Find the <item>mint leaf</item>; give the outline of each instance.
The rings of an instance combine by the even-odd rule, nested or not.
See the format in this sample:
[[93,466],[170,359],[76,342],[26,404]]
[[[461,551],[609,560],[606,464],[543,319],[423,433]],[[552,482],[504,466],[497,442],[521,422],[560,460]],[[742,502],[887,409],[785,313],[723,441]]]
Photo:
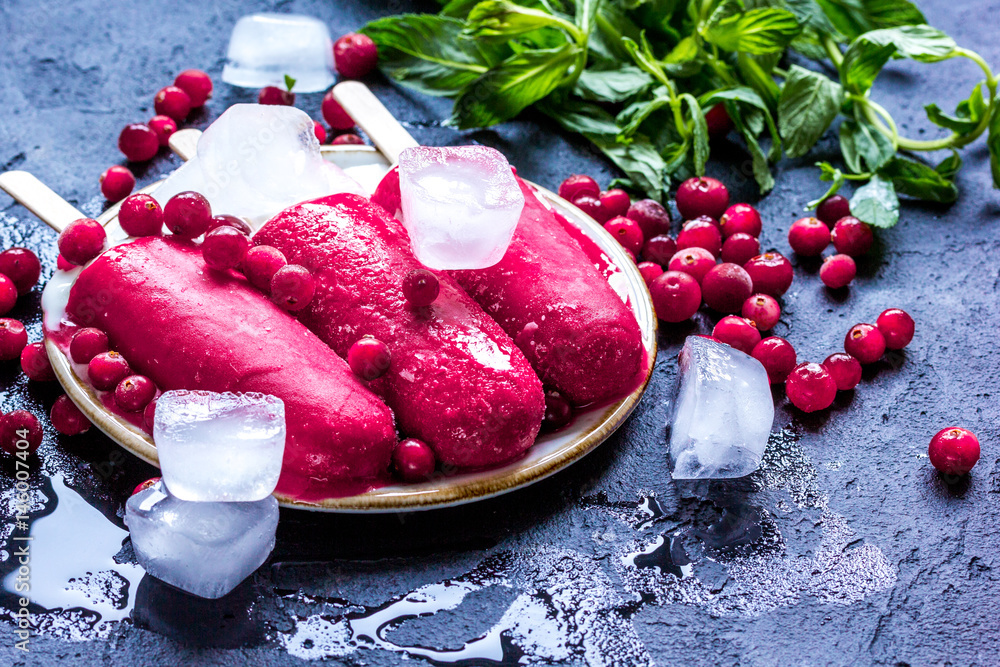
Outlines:
[[956,200],[958,193],[956,185],[931,167],[916,161],[900,157],[895,157],[879,170],[879,175],[890,180],[898,193],[923,200],[944,203],[950,203]]
[[[778,129],[774,121],[768,106],[757,92],[744,86],[730,88],[714,91],[702,97],[699,101],[703,108],[710,108],[720,101],[737,102],[752,108],[757,114],[744,112],[745,118],[745,126],[756,136],[760,134],[765,122],[772,139],[772,160],[780,157],[781,140]],[[730,110],[731,118],[734,113]]]
[[952,149],[952,155],[941,161],[934,169],[946,179],[953,179],[962,166],[962,160],[958,152]]
[[704,176],[705,168],[710,153],[707,123],[701,107],[695,97],[686,93],[680,96],[681,101],[687,106],[689,114],[692,120],[693,132],[692,140],[693,146],[693,156],[695,175]]
[[770,108],[775,108],[781,91],[772,77],[770,71],[766,70],[759,62],[747,54],[741,52],[737,57],[737,67],[740,73],[747,83],[757,92]]
[[747,125],[739,114],[733,116],[734,125],[743,138],[751,157],[751,166],[754,177],[762,193],[768,193],[774,186],[774,178],[770,171],[768,159],[758,141],[756,134]]
[[704,38],[724,50],[758,54],[782,52],[800,30],[798,22],[791,12],[778,8],[757,8],[713,21],[702,32]]
[[586,35],[592,33],[595,27],[597,18],[597,11],[602,0],[575,0],[575,7],[574,18],[576,26]]
[[951,116],[946,114],[935,104],[930,104],[925,106],[928,118],[933,123],[962,135],[970,133],[977,129],[987,110],[982,93],[982,83],[976,85],[968,99],[961,102],[957,105],[955,114]]
[[861,220],[875,227],[882,228],[890,228],[898,222],[899,216],[899,203],[892,182],[876,174],[867,184],[856,190],[850,201],[850,210],[852,214]]
[[995,187],[1000,188],[1000,106],[997,106],[994,111],[989,124],[987,146],[989,151],[992,176]]
[[574,93],[587,100],[599,102],[622,102],[629,98],[634,96],[653,84],[653,79],[645,72],[636,66],[625,65],[617,69],[603,71],[585,70],[578,80],[574,89]]
[[793,64],[789,69],[789,74],[781,91],[778,107],[778,122],[786,154],[790,157],[799,157],[807,153],[816,143],[839,113],[841,98],[840,86],[821,74],[803,68]]
[[784,0],[784,5],[789,11],[793,13],[800,24],[805,28],[809,28],[819,33],[837,35],[837,30],[816,0]]
[[926,20],[920,11],[908,0],[815,0],[837,29],[849,39],[853,39],[863,33],[876,29],[907,25],[926,24]]
[[854,173],[875,172],[890,160],[896,152],[892,142],[867,121],[858,121],[854,119],[847,119],[840,125],[840,145],[845,162],[850,170]]
[[615,120],[620,127],[619,140],[625,143],[636,133],[643,122],[651,115],[657,111],[671,104],[671,99],[665,87],[660,87],[657,91],[657,96],[651,99],[638,101],[625,108]]
[[560,19],[546,12],[521,6],[507,0],[486,0],[475,5],[469,13],[466,22],[467,26],[464,33],[476,39],[505,40],[546,27],[563,27]]
[[879,45],[893,45],[901,56],[924,62],[936,62],[950,56],[957,46],[953,39],[943,32],[928,25],[909,25],[870,31],[860,36],[856,41],[864,41]]
[[291,92],[295,85],[297,80],[286,74],[284,76],[284,81],[287,92]]
[[897,49],[891,44],[877,44],[858,37],[850,46],[844,55],[840,68],[840,77],[842,86],[849,91],[858,94],[865,94],[870,89],[881,70]]

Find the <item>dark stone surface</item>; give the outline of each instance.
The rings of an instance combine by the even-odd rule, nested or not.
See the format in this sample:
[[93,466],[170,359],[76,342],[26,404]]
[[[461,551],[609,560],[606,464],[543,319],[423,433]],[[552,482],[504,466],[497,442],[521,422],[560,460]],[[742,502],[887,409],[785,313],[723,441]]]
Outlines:
[[[803,418],[779,395],[774,437],[763,470],[740,485],[677,486],[668,479],[664,429],[678,346],[685,334],[712,326],[706,317],[689,327],[663,327],[660,356],[650,388],[632,419],[593,455],[547,481],[495,500],[424,514],[370,517],[283,513],[276,552],[255,577],[219,603],[196,601],[148,578],[131,581],[132,619],[89,630],[83,611],[32,609],[43,628],[26,654],[14,649],[14,627],[0,622],[0,663],[17,665],[300,664],[299,655],[324,656],[346,664],[396,664],[403,646],[455,650],[470,642],[465,664],[492,664],[489,660],[608,664],[763,665],[995,665],[1000,654],[1000,626],[995,609],[1000,573],[997,519],[1000,502],[999,411],[996,398],[998,285],[997,196],[990,186],[986,152],[981,142],[965,153],[960,202],[949,208],[905,205],[900,225],[884,233],[849,290],[835,294],[821,287],[814,264],[799,264],[777,333],[791,338],[802,359],[819,361],[839,348],[846,329],[895,305],[915,315],[919,333],[909,350],[866,372],[864,383],[826,412]],[[219,75],[228,31],[239,15],[264,9],[317,15],[339,35],[372,17],[413,7],[401,2],[216,2],[128,3],[3,0],[0,11],[0,169],[28,169],[90,215],[102,210],[96,177],[121,158],[114,144],[121,125],[152,116],[152,93],[192,65]],[[507,152],[524,176],[552,188],[569,172],[587,172],[607,183],[614,171],[587,146],[531,116],[489,131],[459,134],[440,126],[449,104],[408,93],[376,78],[372,87],[425,144],[479,141]],[[154,472],[95,433],[68,440],[48,428],[31,486],[41,492],[32,520],[67,509],[74,492],[52,490],[57,477],[118,526],[123,503],[134,485]],[[966,96],[978,74],[971,64],[918,65],[892,64],[875,93],[911,136],[924,131],[922,104],[934,100],[947,109]],[[758,202],[765,218],[764,245],[788,252],[785,234],[805,202],[823,192],[811,163],[834,155],[836,142],[829,137],[813,155],[780,167],[775,191]],[[1000,16],[996,2],[921,2],[931,21],[999,65],[1000,53],[993,32]],[[983,458],[969,479],[951,487],[934,473],[924,456],[930,435],[950,423],[967,426],[983,440]],[[5,196],[0,194],[0,246],[27,245],[40,253],[48,276],[55,265],[54,234]],[[59,389],[29,385],[13,363],[0,368],[1,408],[47,411]],[[737,148],[721,146],[710,168],[741,199],[757,199]],[[10,553],[14,467],[8,460],[0,477],[4,576],[16,567]],[[94,526],[85,522],[54,547],[67,562],[82,560]],[[219,83],[216,96],[194,123],[202,127],[229,104],[254,98]],[[21,300],[14,313],[39,337],[39,289]],[[163,154],[136,174],[145,184],[176,167],[178,160]],[[320,95],[300,95],[298,105],[318,118]],[[354,648],[335,638],[349,621],[356,631]],[[121,605],[121,578],[99,588]],[[34,584],[58,579],[35,560]],[[325,628],[327,641],[306,642],[308,627]],[[134,563],[128,542],[116,560]],[[622,560],[641,551],[639,569]],[[4,593],[0,606],[10,610],[16,599]]]

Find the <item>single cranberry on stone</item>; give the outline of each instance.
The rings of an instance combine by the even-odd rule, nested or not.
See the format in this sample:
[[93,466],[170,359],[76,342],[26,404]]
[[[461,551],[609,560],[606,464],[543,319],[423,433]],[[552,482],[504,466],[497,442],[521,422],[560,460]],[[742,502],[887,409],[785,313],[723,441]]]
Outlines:
[[610,220],[604,224],[604,228],[625,248],[629,250],[636,256],[642,249],[644,242],[643,234],[637,222],[623,216],[618,216]]
[[190,113],[192,106],[192,102],[190,96],[182,89],[176,86],[173,85],[165,87],[158,91],[154,98],[154,107],[156,114],[167,116],[179,123],[183,122]]
[[862,256],[869,251],[874,241],[874,235],[869,225],[852,216],[848,216],[838,220],[833,229],[831,236],[832,241],[837,252],[855,257]]
[[33,381],[40,382],[52,381],[56,379],[55,373],[46,352],[45,347],[43,342],[35,342],[25,346],[20,355],[20,361],[22,370],[29,379]]
[[839,219],[851,215],[849,207],[849,201],[841,195],[835,194],[823,201],[816,209],[816,217],[826,224],[827,226],[832,228]]
[[741,266],[760,253],[760,247],[759,240],[755,237],[743,232],[733,234],[724,240],[721,251],[721,259],[725,262],[735,263]]
[[56,431],[64,435],[73,436],[87,432],[91,426],[91,422],[79,409],[65,393],[56,399],[50,412],[50,420]]
[[549,432],[556,431],[566,426],[572,421],[573,413],[573,408],[570,402],[559,392],[555,390],[546,390],[545,395],[545,409],[543,414],[542,429]]
[[980,458],[980,444],[977,437],[970,431],[960,427],[952,426],[941,430],[932,438],[928,450],[928,454],[931,464],[940,472],[947,475],[964,475],[971,471]]
[[207,233],[201,247],[202,254],[206,264],[213,269],[220,270],[235,269],[243,259],[251,245],[251,241],[249,237],[238,229],[228,225],[221,225]]
[[862,377],[862,367],[859,361],[851,355],[842,352],[831,354],[823,363],[823,365],[831,375],[834,380],[838,390],[843,391],[853,390],[860,382]]
[[271,279],[270,290],[271,301],[277,305],[291,312],[296,312],[305,308],[311,301],[315,293],[316,281],[310,272],[303,266],[291,264],[287,264],[276,271]]
[[599,195],[599,199],[602,205],[612,217],[622,216],[626,216],[631,204],[631,200],[628,194],[624,190],[618,189],[611,189],[606,191],[601,191]]
[[287,106],[294,106],[295,100],[295,93],[275,86],[267,86],[260,90],[258,96],[258,103],[262,105]]
[[656,315],[659,319],[669,323],[677,323],[688,319],[696,313],[702,302],[701,289],[696,279],[687,273],[672,270],[665,272],[653,280],[649,287],[652,301]]
[[278,270],[287,265],[287,260],[281,251],[271,246],[261,245],[248,250],[242,262],[242,269],[249,282],[261,291],[270,292],[272,278]]
[[139,123],[134,123],[125,126],[119,136],[118,146],[128,161],[140,162],[152,159],[158,152],[160,145],[158,136],[149,126]]
[[11,311],[16,304],[18,297],[18,293],[16,285],[13,280],[0,273],[0,315],[4,315]]
[[589,216],[602,225],[610,219],[608,212],[603,206],[598,198],[586,195],[575,198],[572,203],[576,206],[584,213]]
[[355,342],[349,349],[347,359],[349,366],[354,374],[361,379],[368,381],[374,380],[380,377],[389,369],[391,362],[390,352],[386,344],[371,336],[366,336]]
[[439,294],[440,286],[438,278],[430,271],[426,269],[414,269],[408,273],[403,282],[402,289],[405,299],[412,305],[416,307],[423,307],[428,306],[436,300]]
[[219,227],[226,226],[233,228],[248,236],[252,236],[253,230],[246,220],[237,216],[226,214],[220,214],[212,217],[206,230],[206,234]]
[[115,389],[114,400],[118,408],[125,412],[136,412],[143,411],[152,400],[156,394],[157,389],[152,380],[145,376],[139,375],[130,375],[121,380]]
[[339,38],[334,44],[333,50],[335,66],[339,74],[348,79],[360,79],[376,68],[378,57],[378,49],[374,41],[366,35],[358,33],[349,33]]
[[161,481],[162,477],[153,477],[142,482],[137,485],[134,489],[131,495],[135,495],[144,491]]
[[434,472],[436,464],[436,458],[431,448],[424,442],[413,438],[409,438],[397,443],[392,455],[393,466],[404,481],[411,482],[429,481]]
[[8,318],[0,318],[0,361],[7,361],[18,359],[28,343],[28,335],[25,327],[20,321]]
[[831,235],[829,228],[817,218],[807,217],[795,221],[791,226],[788,233],[788,242],[794,252],[799,255],[806,256],[819,256],[830,243]]
[[89,362],[87,372],[90,383],[97,389],[103,391],[113,390],[124,378],[130,375],[131,370],[126,360],[118,352],[110,351],[95,355]]
[[318,122],[314,122],[314,134],[317,140],[320,144],[324,144],[327,138],[327,134],[326,130],[323,125]]
[[579,174],[573,174],[566,178],[560,185],[558,189],[559,196],[571,202],[575,201],[579,197],[586,196],[595,198],[599,200],[600,196],[600,188],[595,180],[590,176]]
[[792,404],[804,412],[810,413],[828,408],[833,402],[836,396],[837,386],[832,376],[824,366],[813,362],[799,364],[790,372],[785,384],[785,392]]
[[753,292],[763,293],[777,298],[784,294],[791,285],[794,275],[792,266],[788,259],[776,252],[768,252],[753,258],[746,262],[743,267],[751,277],[753,284]]
[[182,71],[175,79],[174,85],[184,91],[189,97],[190,103],[192,108],[197,108],[203,106],[208,99],[212,96],[213,88],[213,84],[209,75],[202,71],[197,69],[190,69]]
[[726,186],[716,179],[708,177],[694,177],[685,181],[679,186],[676,196],[676,204],[683,219],[691,220],[701,215],[706,215],[718,220],[725,212],[729,205],[729,194]]
[[710,137],[715,138],[725,136],[733,128],[733,124],[724,104],[720,103],[715,105],[705,112],[705,119]]
[[337,136],[331,141],[331,145],[364,145],[364,140],[356,134],[350,133],[345,133]]
[[158,399],[156,398],[149,402],[143,411],[143,424],[147,431],[152,433],[154,429],[156,404]]
[[648,262],[640,262],[637,266],[644,281],[648,288],[652,281],[664,273],[664,270],[660,264],[646,261]]
[[781,337],[773,336],[762,340],[754,346],[751,355],[763,365],[767,373],[770,384],[784,383],[790,373],[796,366],[797,356],[794,348],[790,342]]
[[876,320],[876,325],[885,338],[887,349],[897,350],[905,348],[912,341],[915,331],[915,323],[911,316],[903,310],[896,308],[884,310]]
[[721,233],[716,225],[706,220],[695,219],[685,223],[677,238],[677,249],[682,250],[695,247],[706,249],[717,259],[721,254],[722,240]]
[[129,195],[132,191],[135,185],[136,181],[135,177],[129,169],[123,166],[118,165],[114,165],[105,170],[100,176],[99,181],[101,191],[106,200],[112,203],[120,201]]
[[886,342],[882,333],[875,325],[860,323],[851,328],[845,337],[844,347],[846,352],[857,359],[863,365],[874,363],[880,359],[886,350]]
[[752,321],[760,331],[769,331],[777,324],[780,318],[781,310],[777,300],[767,294],[754,294],[745,300],[741,309],[742,316]]
[[186,191],[173,196],[166,204],[163,209],[163,220],[168,230],[179,237],[189,239],[193,239],[205,233],[209,226],[212,216],[211,206],[207,199],[199,193],[191,191]]
[[118,217],[119,225],[129,236],[138,237],[161,235],[163,226],[163,212],[158,202],[150,195],[139,193],[126,198],[119,210]]
[[59,235],[58,242],[59,252],[66,260],[75,265],[80,266],[85,264],[96,257],[103,251],[106,239],[106,233],[104,228],[98,221],[88,218],[82,218],[70,223]]
[[22,452],[35,453],[43,440],[43,432],[40,422],[34,414],[25,410],[16,410],[0,418],[0,448],[12,455]]
[[668,270],[684,272],[694,277],[700,285],[704,277],[716,264],[716,259],[707,249],[695,247],[677,251],[668,263]]
[[652,238],[659,235],[665,235],[669,233],[671,224],[670,212],[658,202],[651,199],[644,199],[631,203],[625,215],[639,224],[645,238]]
[[760,236],[762,229],[762,219],[756,208],[749,204],[743,203],[738,203],[728,207],[719,220],[719,226],[724,238],[740,233],[747,234],[755,238]]
[[96,328],[89,327],[77,330],[71,339],[69,348],[70,356],[74,363],[81,364],[89,364],[92,359],[98,355],[109,351],[109,339],[104,332]]
[[669,235],[657,235],[647,240],[644,244],[641,255],[645,260],[656,263],[664,267],[668,265],[670,261],[676,253],[676,242]]
[[27,248],[15,247],[0,252],[0,273],[8,277],[15,285],[18,295],[28,294],[37,282],[41,273],[41,264],[36,254]]
[[171,117],[164,115],[156,115],[148,121],[148,125],[158,138],[159,146],[163,147],[168,146],[170,137],[177,129],[177,123]]
[[321,106],[321,112],[326,124],[336,131],[345,131],[354,128],[355,122],[336,100],[331,89],[324,97]]
[[750,277],[744,269],[737,264],[727,263],[722,263],[710,269],[705,275],[701,283],[702,295],[706,304],[713,309],[722,313],[735,313],[740,311],[743,304],[752,294],[752,282]]
[[845,287],[851,283],[855,277],[857,272],[856,264],[853,258],[848,255],[841,254],[837,254],[826,258],[820,268],[819,274],[822,282],[828,287],[832,289],[837,289]]
[[719,320],[712,332],[712,336],[722,342],[749,355],[761,340],[761,336],[759,331],[752,322],[740,316],[734,315],[728,315]]

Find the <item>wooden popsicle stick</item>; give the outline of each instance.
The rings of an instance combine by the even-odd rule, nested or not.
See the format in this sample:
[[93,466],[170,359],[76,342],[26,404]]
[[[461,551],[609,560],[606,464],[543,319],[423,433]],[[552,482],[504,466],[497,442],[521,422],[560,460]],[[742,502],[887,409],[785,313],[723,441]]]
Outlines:
[[379,150],[393,163],[397,162],[400,154],[404,149],[419,146],[419,144],[378,99],[365,84],[357,81],[344,81],[333,87],[333,96],[363,131],[368,135]]
[[184,129],[174,132],[170,137],[168,143],[170,149],[179,157],[184,161],[188,161],[196,155],[198,142],[202,135],[202,130],[193,129]]
[[0,187],[12,197],[48,225],[58,232],[62,231],[72,222],[78,219],[88,217],[56,193],[29,172],[15,170],[0,174]]

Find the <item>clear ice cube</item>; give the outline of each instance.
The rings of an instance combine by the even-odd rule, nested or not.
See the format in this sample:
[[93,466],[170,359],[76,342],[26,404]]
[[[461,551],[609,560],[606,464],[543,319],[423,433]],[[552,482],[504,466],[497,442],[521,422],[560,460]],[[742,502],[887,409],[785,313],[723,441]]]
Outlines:
[[302,15],[267,13],[260,13],[241,17],[232,30],[222,80],[234,86],[256,89],[271,85],[284,87],[284,76],[288,75],[296,80],[293,90],[297,92],[318,92],[329,88],[334,82],[334,66],[331,35],[326,24],[317,19]]
[[670,436],[670,454],[673,461],[673,479],[702,479],[742,477],[756,470],[761,462],[774,418],[773,402],[766,372],[759,361],[727,345],[697,336],[687,337],[680,356],[680,382]]
[[134,495],[127,501],[125,520],[138,562],[148,574],[189,593],[204,598],[217,599],[231,591],[265,562],[274,545],[279,513],[277,501],[271,496],[255,502],[224,503],[183,501],[171,495],[161,481]]
[[284,404],[279,398],[262,394],[217,393],[204,391],[168,391],[160,396],[156,405],[153,435],[164,482],[174,496],[185,501],[218,502],[245,502],[263,500],[274,491],[280,474],[286,434]]
[[403,223],[409,234],[413,251],[420,262],[433,269],[477,269],[492,266],[501,260],[508,247],[524,205],[524,197],[505,157],[498,150],[481,146],[456,147],[417,147],[404,150],[399,159],[400,192]]

